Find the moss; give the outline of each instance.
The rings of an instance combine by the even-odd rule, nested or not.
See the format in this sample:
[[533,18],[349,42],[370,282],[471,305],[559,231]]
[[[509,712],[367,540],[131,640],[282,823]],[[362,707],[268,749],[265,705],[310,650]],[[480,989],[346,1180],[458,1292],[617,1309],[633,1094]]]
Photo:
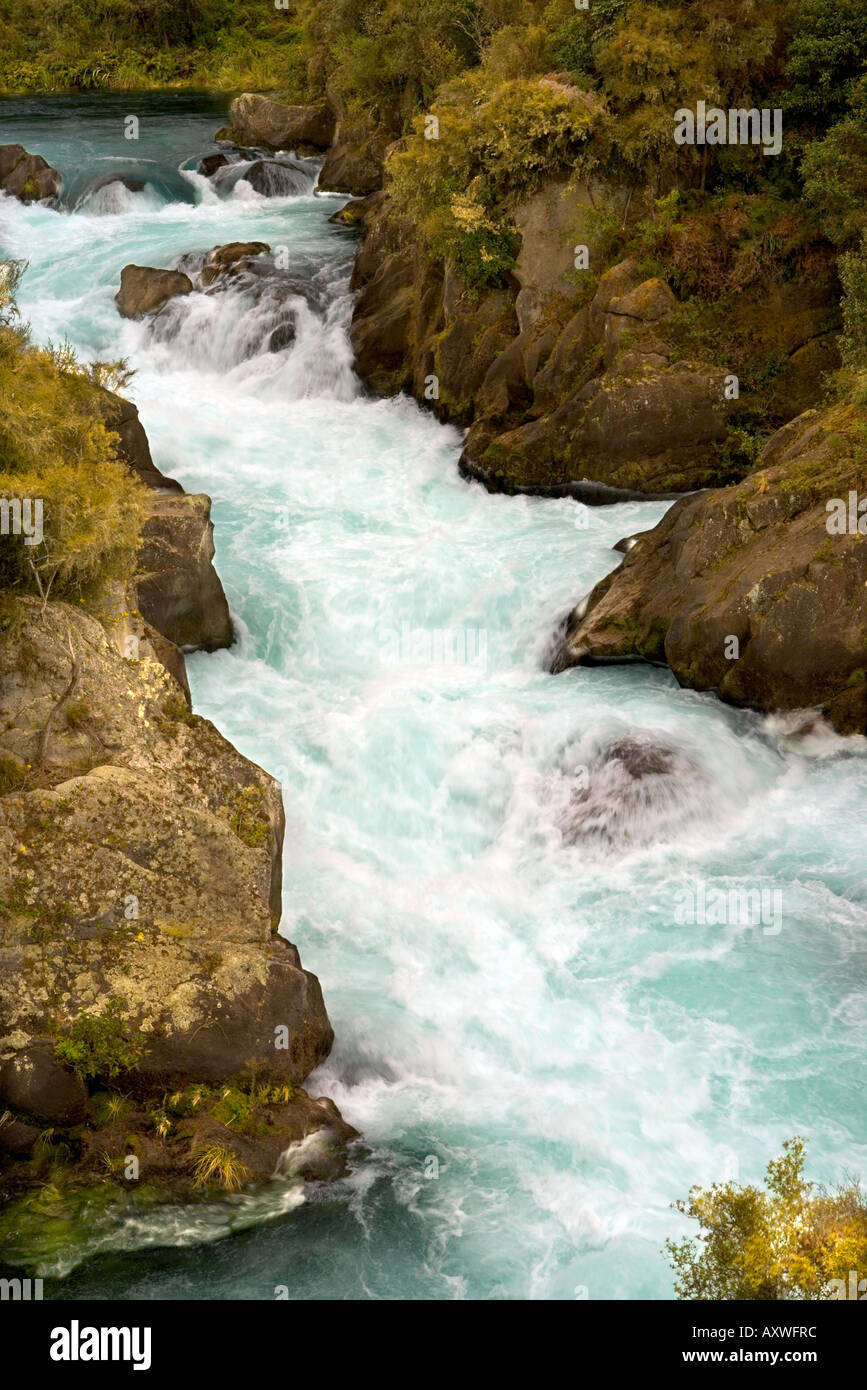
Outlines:
[[249,785],[238,794],[234,810],[229,817],[230,827],[242,842],[252,848],[258,848],[266,843],[270,833],[270,824],[263,811],[265,793],[263,788]]

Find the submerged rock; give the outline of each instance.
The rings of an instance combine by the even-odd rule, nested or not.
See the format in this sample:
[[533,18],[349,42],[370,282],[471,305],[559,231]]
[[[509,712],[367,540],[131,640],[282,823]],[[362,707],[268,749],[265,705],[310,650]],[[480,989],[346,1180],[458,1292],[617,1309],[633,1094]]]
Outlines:
[[258,159],[251,164],[244,171],[242,177],[255,191],[266,197],[282,197],[305,192],[309,186],[309,175],[304,169],[284,161]]
[[157,311],[175,296],[189,294],[194,287],[187,274],[177,271],[130,265],[124,267],[121,273],[121,286],[114,299],[122,316],[128,318],[138,318]]
[[227,156],[222,153],[215,153],[202,158],[197,167],[197,172],[209,178],[220,169],[230,164],[230,162]]
[[215,247],[209,254],[206,261],[199,274],[199,282],[204,287],[210,286],[225,272],[233,270],[238,264],[270,252],[269,244],[258,241],[251,242],[234,242]]
[[777,432],[765,447],[762,468],[734,487],[680,499],[653,530],[636,538],[619,569],[596,585],[584,610],[572,616],[552,664],[553,671],[604,661],[643,659],[668,665],[683,686],[716,692],[724,701],[769,712],[817,707],[841,734],[867,733],[867,548],[855,522],[839,534],[829,531],[829,504],[838,499],[841,509],[863,480],[857,458],[864,413],[844,404],[820,414],[810,410]]
[[62,184],[61,175],[40,156],[30,154],[19,144],[0,145],[0,189],[26,203],[56,198],[60,192]]
[[601,749],[572,790],[568,805],[561,817],[561,830],[566,844],[594,842],[616,848],[639,845],[671,836],[679,827],[700,817],[707,804],[708,780],[705,773],[686,754],[647,735],[637,734],[612,741]]

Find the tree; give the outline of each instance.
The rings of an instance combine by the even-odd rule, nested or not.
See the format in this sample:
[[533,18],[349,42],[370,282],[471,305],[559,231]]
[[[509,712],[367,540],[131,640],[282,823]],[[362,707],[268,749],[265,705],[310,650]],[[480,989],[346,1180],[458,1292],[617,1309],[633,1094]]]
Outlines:
[[665,1248],[677,1278],[674,1288],[678,1298],[702,1301],[731,1300],[829,1299],[850,1296],[851,1274],[867,1280],[867,1203],[858,1183],[853,1181],[831,1193],[805,1180],[803,1173],[805,1157],[803,1141],[797,1137],[784,1142],[782,1155],[767,1165],[767,1192],[752,1185],[714,1184],[710,1189],[692,1188],[688,1199],[674,1204],[677,1210],[697,1221],[701,1229],[698,1240],[667,1241]]

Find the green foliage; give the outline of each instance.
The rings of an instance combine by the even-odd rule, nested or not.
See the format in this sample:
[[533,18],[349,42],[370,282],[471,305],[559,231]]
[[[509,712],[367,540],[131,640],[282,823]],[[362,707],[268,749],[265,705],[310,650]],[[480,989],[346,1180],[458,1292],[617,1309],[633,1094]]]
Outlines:
[[447,88],[431,113],[439,120],[439,139],[425,139],[423,119],[416,120],[416,134],[407,137],[389,162],[391,188],[398,210],[415,222],[432,253],[444,256],[472,286],[496,285],[514,264],[521,241],[505,207],[510,201],[527,194],[547,175],[569,168],[581,151],[600,111],[595,99],[554,82],[514,79],[489,89],[481,76],[467,77]]
[[796,1137],[783,1144],[783,1154],[767,1165],[767,1190],[730,1183],[713,1185],[710,1189],[692,1188],[688,1200],[675,1203],[677,1210],[700,1223],[698,1241],[666,1242],[666,1251],[676,1275],[675,1292],[680,1299],[729,1300],[825,1299],[838,1296],[832,1280],[848,1280],[849,1272],[867,1270],[867,1202],[856,1182],[829,1193],[804,1180],[804,1144]]
[[848,367],[858,370],[867,369],[867,230],[864,231],[859,247],[843,256],[840,261],[840,275],[844,290],[843,309],[844,330],[841,345],[844,362]]
[[844,114],[867,70],[867,9],[862,0],[808,0],[800,6],[787,52],[786,85],[781,100],[788,110],[803,117],[828,121]]
[[117,439],[105,419],[105,396],[98,384],[112,373],[109,364],[99,364],[94,374],[78,365],[69,346],[38,348],[29,345],[27,331],[15,318],[13,293],[20,267],[7,265],[0,281],[0,497],[42,502],[42,539],[28,546],[24,534],[4,536],[0,550],[0,588],[66,599],[95,599],[114,581],[125,581],[132,573],[145,511],[145,489],[117,454]]
[[281,87],[299,67],[306,68],[308,57],[294,16],[260,0],[92,0],[5,0],[0,26],[0,87],[10,90],[59,91],[63,90],[132,89],[178,85],[229,89]]
[[240,791],[236,799],[235,807],[230,816],[229,823],[232,830],[248,847],[257,848],[266,843],[270,830],[270,824],[263,810],[265,793],[262,787],[251,785]]
[[77,1018],[66,1036],[56,1043],[55,1056],[58,1061],[72,1067],[79,1075],[110,1078],[121,1072],[133,1069],[140,1059],[144,1045],[139,1038],[129,1035],[129,1023],[125,1016],[126,999],[119,997],[111,1000],[101,1013],[83,1013]]
[[825,137],[808,145],[802,163],[805,193],[821,216],[823,228],[831,239],[840,244],[852,243],[867,226],[867,112],[867,79],[862,79],[852,112],[833,126]]

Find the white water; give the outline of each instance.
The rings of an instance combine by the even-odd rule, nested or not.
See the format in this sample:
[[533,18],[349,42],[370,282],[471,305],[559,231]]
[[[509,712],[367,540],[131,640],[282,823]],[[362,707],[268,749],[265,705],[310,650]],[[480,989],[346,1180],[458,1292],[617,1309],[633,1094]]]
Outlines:
[[[827,1180],[867,1171],[867,1135],[859,1069],[867,1034],[863,861],[867,771],[859,744],[789,739],[789,724],[729,710],[648,667],[604,668],[551,677],[543,666],[557,620],[617,559],[612,542],[658,520],[665,504],[631,504],[587,511],[570,501],[493,497],[457,477],[460,437],[406,400],[369,401],[354,378],[346,335],[352,238],[326,221],[340,201],[304,196],[266,200],[240,186],[224,199],[194,174],[188,204],[138,195],[107,217],[0,204],[0,246],[30,260],[20,299],[38,340],[68,336],[86,356],[128,356],[137,373],[132,386],[157,464],[189,489],[213,496],[218,565],[240,633],[233,650],[189,659],[195,705],[248,755],[282,779],[287,812],[284,930],[321,980],[338,1041],[309,1088],[332,1096],[369,1145],[345,1183],[315,1190],[288,1216],[204,1250],[129,1253],[73,1274],[68,1288],[112,1296],[266,1297],[287,1282],[294,1297],[575,1298],[671,1297],[671,1275],[659,1247],[687,1227],[668,1205],[697,1181],[758,1178],[788,1135],[806,1136],[811,1176]],[[237,296],[190,295],[153,331],[119,319],[112,300],[124,263],[159,265],[237,238],[291,247],[289,276],[312,284],[325,308],[297,300],[296,343],[278,354],[254,351],[273,327],[273,307]],[[678,892],[700,886],[782,892],[782,930],[678,922]],[[157,151],[167,174],[206,149],[217,118],[179,125],[165,97]],[[599,756],[608,744],[634,738],[672,750],[671,773],[636,791],[622,765]],[[26,110],[13,137],[69,168],[76,144]],[[166,1220],[165,1245],[210,1239],[226,1230],[192,1212]],[[87,151],[115,149],[113,127],[93,117]],[[123,1231],[116,1244],[144,1244],[141,1232]]]

